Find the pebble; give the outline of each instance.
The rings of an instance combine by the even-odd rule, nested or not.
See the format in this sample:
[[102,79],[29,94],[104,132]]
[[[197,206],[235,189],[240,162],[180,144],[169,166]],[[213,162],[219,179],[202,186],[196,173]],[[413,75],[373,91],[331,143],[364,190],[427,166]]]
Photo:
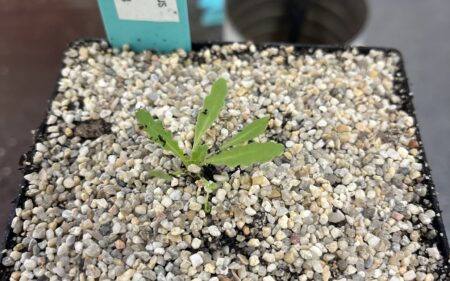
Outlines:
[[255,176],[253,177],[252,178],[252,185],[268,186],[270,183],[266,177],[264,176]]
[[32,237],[35,239],[42,239],[46,237],[46,229],[43,227],[38,226],[34,231],[33,230]]
[[255,248],[260,246],[260,241],[258,239],[254,238],[253,238],[249,240],[247,244],[249,247],[253,247]]
[[141,215],[145,215],[147,213],[147,209],[146,206],[142,205],[137,205],[139,206],[136,206],[135,210],[136,214]]
[[196,267],[204,263],[203,259],[200,254],[197,253],[192,255],[189,258],[189,259],[193,267]]
[[117,250],[121,250],[125,249],[125,245],[126,246],[124,242],[121,240],[119,239],[114,242],[116,243],[114,243]]
[[133,269],[129,269],[127,270],[116,279],[118,281],[128,281],[132,280],[134,275],[135,275],[136,271]]
[[67,244],[62,244],[62,245],[58,247],[57,255],[60,256],[67,256],[69,252],[69,248],[68,248]]
[[322,119],[317,122],[317,126],[322,127],[328,126],[327,125],[327,124],[326,120]]
[[215,195],[218,201],[218,202],[222,202],[225,201],[226,195],[226,191],[223,189],[219,189],[216,191],[216,195]]
[[431,224],[435,215],[434,211],[430,210],[424,213],[419,214],[419,219],[422,223],[426,225]]
[[195,237],[192,241],[191,245],[193,249],[199,249],[201,247],[202,241],[200,239],[196,238]]
[[100,255],[101,251],[101,249],[97,244],[91,243],[84,251],[85,254],[90,257],[98,257]]
[[255,255],[251,255],[253,256],[250,256],[249,261],[249,265],[252,266],[257,266],[260,262],[259,257]]
[[434,247],[430,247],[432,248],[427,248],[426,251],[430,257],[436,260],[437,260],[441,259],[441,255],[438,249]]
[[409,281],[417,279],[416,278],[416,273],[412,270],[410,270],[403,274],[403,278],[405,281]]
[[250,216],[252,216],[256,215],[256,211],[252,208],[250,207],[248,207],[245,209],[245,213]]
[[333,212],[329,214],[328,218],[329,222],[334,223],[338,223],[346,219],[345,218],[344,214],[340,211],[336,211],[338,212]]
[[217,237],[221,236],[221,233],[217,226],[213,225],[208,227],[209,234],[212,236]]
[[35,261],[31,259],[26,259],[23,264],[26,270],[29,271],[33,271],[36,267],[37,265]]
[[177,201],[181,200],[182,196],[182,192],[179,190],[177,189],[172,192],[171,192],[169,196],[171,200],[176,201]]
[[63,182],[64,187],[69,189],[74,187],[75,186],[75,182],[73,178],[69,177],[67,178],[65,178]]
[[286,238],[287,238],[287,236],[285,232],[281,230],[280,230],[276,233],[275,238],[279,241],[280,241]]
[[172,199],[171,199],[168,197],[164,196],[161,201],[161,203],[164,207],[169,208],[173,203]]
[[276,258],[275,260],[275,255],[271,253],[266,253],[268,252],[264,253],[262,257],[263,259],[264,260],[269,263],[271,263],[275,262]]
[[287,216],[283,216],[278,220],[278,224],[281,228],[286,229],[288,228],[288,218]]
[[380,238],[370,233],[366,234],[365,238],[364,238],[367,243],[373,248],[377,247],[381,240]]
[[335,241],[332,242],[326,245],[327,250],[331,253],[335,253],[337,251],[338,247],[338,243]]
[[284,261],[289,264],[292,264],[298,259],[299,255],[297,251],[293,248],[290,248],[288,252],[284,255]]
[[192,164],[187,167],[188,171],[195,174],[199,174],[201,172],[201,168],[199,166]]
[[321,257],[323,253],[322,254],[322,250],[319,247],[315,246],[313,246],[309,249],[313,257],[313,258],[317,259]]

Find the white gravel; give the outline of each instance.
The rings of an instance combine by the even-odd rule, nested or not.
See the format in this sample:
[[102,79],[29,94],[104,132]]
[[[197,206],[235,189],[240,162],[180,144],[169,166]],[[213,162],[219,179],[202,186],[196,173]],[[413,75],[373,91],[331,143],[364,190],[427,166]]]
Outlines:
[[[6,251],[2,264],[12,268],[12,280],[264,280],[436,280],[445,260],[434,241],[439,234],[432,225],[437,214],[422,202],[428,188],[421,173],[423,165],[415,134],[414,119],[401,109],[401,99],[394,94],[394,78],[399,58],[395,53],[387,54],[374,50],[365,55],[353,50],[344,52],[299,54],[291,47],[258,49],[252,44],[234,44],[187,54],[183,51],[162,55],[107,49],[104,44],[93,43],[67,50],[57,95],[51,104],[45,137],[37,144],[32,164],[36,169],[25,176],[28,186],[24,204],[17,210],[12,225],[15,243]],[[139,129],[133,115],[137,108],[146,107],[171,131],[184,151],[190,152],[197,113],[213,82],[220,76],[228,80],[229,92],[225,108],[205,139],[208,144],[219,144],[251,121],[264,116],[270,116],[268,131],[259,140],[274,140],[287,146],[284,154],[270,162],[234,170],[218,166],[214,179],[218,184],[218,191],[210,197],[212,209],[209,215],[203,211],[204,194],[189,176],[182,176],[169,182],[148,177],[150,168],[175,172],[182,168],[180,161],[154,144]],[[200,172],[203,167],[189,166],[191,172]],[[101,119],[94,125],[86,121]]]

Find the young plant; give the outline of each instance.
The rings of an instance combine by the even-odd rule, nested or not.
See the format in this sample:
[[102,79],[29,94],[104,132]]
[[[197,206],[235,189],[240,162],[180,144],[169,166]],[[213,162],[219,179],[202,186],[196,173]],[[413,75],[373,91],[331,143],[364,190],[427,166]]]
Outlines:
[[203,185],[203,187],[206,193],[204,207],[205,212],[209,213],[211,211],[211,207],[209,203],[209,198],[210,194],[216,191],[218,187],[216,183],[211,181],[205,180],[207,179],[202,178],[201,181]]
[[[218,117],[225,103],[225,99],[228,91],[225,79],[219,79],[213,85],[210,94],[205,98],[203,106],[198,114],[197,118],[191,155],[185,154],[174,139],[170,131],[164,129],[161,121],[154,119],[148,111],[140,109],[136,112],[136,116],[138,123],[151,139],[166,150],[171,152],[181,160],[186,167],[192,164],[199,166],[212,165],[222,165],[230,167],[243,166],[247,166],[258,163],[269,161],[282,154],[284,150],[284,146],[275,142],[259,143],[247,143],[263,133],[267,129],[269,118],[265,117],[257,120],[246,126],[233,137],[221,145],[218,152],[208,153],[209,149],[207,145],[202,142],[202,137],[213,124]],[[204,184],[207,196],[215,190],[209,182],[205,180]],[[162,171],[152,171],[153,176],[165,179],[169,178],[173,175],[161,175]]]

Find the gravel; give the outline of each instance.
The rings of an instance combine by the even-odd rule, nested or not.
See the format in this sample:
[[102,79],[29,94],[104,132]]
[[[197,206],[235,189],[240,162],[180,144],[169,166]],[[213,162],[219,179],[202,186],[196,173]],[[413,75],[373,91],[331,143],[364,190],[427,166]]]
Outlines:
[[[92,43],[68,49],[57,95],[51,104],[45,137],[36,144],[36,153],[30,164],[37,168],[25,175],[28,186],[24,203],[17,211],[12,223],[14,242],[6,251],[1,262],[12,269],[12,280],[201,280],[436,280],[445,260],[434,240],[439,234],[432,224],[437,214],[425,204],[428,187],[422,174],[423,164],[416,137],[413,117],[401,110],[402,101],[394,92],[394,81],[400,57],[374,50],[360,55],[357,50],[329,53],[320,50],[300,55],[291,47],[257,49],[252,43],[216,46],[188,54],[182,50],[163,56],[148,52],[136,54],[127,49],[108,49],[104,43]],[[259,141],[276,141],[285,145],[285,153],[271,162],[235,169],[217,166],[213,176],[219,187],[210,198],[212,210],[209,215],[203,211],[204,195],[190,175],[175,178],[168,182],[150,177],[148,171],[152,169],[175,172],[182,168],[180,161],[153,143],[139,130],[133,115],[137,108],[146,107],[171,131],[183,150],[190,153],[197,114],[213,82],[221,76],[228,81],[229,95],[220,119],[206,135],[205,142],[219,144],[257,117],[270,116],[268,130]],[[202,167],[191,165],[187,169],[192,173],[203,173]]]

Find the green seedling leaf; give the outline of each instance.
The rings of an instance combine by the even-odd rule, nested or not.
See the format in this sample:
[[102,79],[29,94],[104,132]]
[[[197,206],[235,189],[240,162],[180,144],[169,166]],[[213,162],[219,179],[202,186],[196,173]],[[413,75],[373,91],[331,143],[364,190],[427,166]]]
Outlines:
[[184,171],[180,170],[179,170],[177,171],[176,171],[172,173],[174,177],[175,176],[178,177],[184,174]]
[[207,213],[211,212],[211,206],[209,203],[209,198],[210,194],[216,191],[218,187],[216,183],[211,181],[209,181],[204,178],[201,179],[203,185],[206,192],[204,207],[204,211]]
[[217,190],[218,187],[216,183],[211,181],[209,181],[204,178],[201,179],[204,186],[204,188],[207,193],[211,193]]
[[265,117],[254,121],[250,124],[245,127],[237,134],[228,141],[223,144],[221,148],[221,150],[223,150],[230,147],[241,144],[253,139],[263,133],[266,129],[268,125],[269,117]]
[[202,165],[204,161],[208,151],[208,146],[204,144],[197,146],[195,150],[193,151],[192,152],[192,162],[193,162],[199,165]]
[[139,125],[143,127],[143,129],[147,134],[151,140],[160,145],[166,150],[170,151],[178,157],[185,163],[187,159],[183,152],[178,145],[178,144],[173,138],[172,133],[164,129],[162,122],[158,120],[154,120],[150,113],[143,109],[139,109],[136,113],[136,117]]
[[173,177],[173,176],[160,170],[150,170],[149,172],[149,176],[152,177],[162,179],[166,181],[171,181]]
[[256,163],[260,163],[272,160],[274,158],[282,154],[284,150],[284,146],[280,144],[272,142],[266,143],[253,143],[245,145],[235,147],[229,150],[221,152],[206,159],[207,164],[221,165],[225,165],[230,167],[234,167],[239,165],[244,166],[248,166]]
[[193,148],[194,152],[199,144],[200,144],[201,138],[206,131],[210,128],[214,121],[218,118],[219,114],[225,103],[225,98],[227,94],[227,85],[225,79],[218,79],[213,85],[210,94],[206,97],[202,108],[197,117],[197,121],[195,131]]

